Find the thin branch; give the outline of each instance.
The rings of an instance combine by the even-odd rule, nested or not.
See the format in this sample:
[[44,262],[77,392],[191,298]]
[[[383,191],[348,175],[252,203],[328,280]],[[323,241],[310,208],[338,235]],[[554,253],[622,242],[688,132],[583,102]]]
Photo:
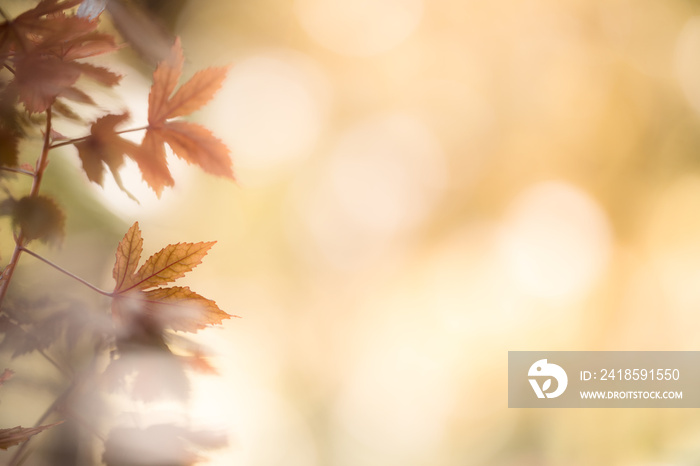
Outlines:
[[32,256],[47,264],[60,272],[70,277],[98,293],[110,297],[114,297],[113,293],[108,292],[101,289],[93,285],[85,280],[70,272],[65,269],[23,246],[20,246],[20,250],[23,251]]
[[[51,145],[49,149],[52,149],[68,145],[72,145],[82,141],[87,140],[90,136],[85,136],[83,137],[77,138],[59,142]],[[142,126],[144,127],[133,128],[125,130],[115,132],[115,134],[121,134],[138,131],[147,130],[150,126]]]
[[149,129],[150,126],[148,125],[140,127],[134,128],[133,128],[125,130],[117,131],[116,134],[122,134],[130,132],[140,131]]
[[37,349],[38,353],[41,355],[50,363],[62,374],[68,377],[68,374],[71,374],[72,371],[68,370],[60,365],[42,349]]
[[0,167],[0,171],[5,171],[28,175],[33,177],[36,174],[30,171],[18,168],[6,167]]
[[[54,401],[44,412],[37,422],[35,423],[34,428],[38,427],[55,411],[59,408],[60,404],[64,402],[76,387],[76,383],[74,382],[57,398]],[[20,445],[8,464],[8,466],[17,466],[26,458],[21,458],[23,453],[27,448],[30,442],[33,437],[30,437]]]
[[[39,193],[41,183],[44,171],[48,162],[48,156],[50,149],[50,141],[52,117],[52,110],[50,106],[46,112],[46,123],[44,141],[41,154],[35,166],[35,172],[33,176],[33,181],[29,196],[36,197]],[[7,293],[8,288],[19,260],[25,240],[24,234],[21,230],[16,240],[16,245],[9,263],[3,270],[0,280],[0,310],[2,307],[2,303]]]

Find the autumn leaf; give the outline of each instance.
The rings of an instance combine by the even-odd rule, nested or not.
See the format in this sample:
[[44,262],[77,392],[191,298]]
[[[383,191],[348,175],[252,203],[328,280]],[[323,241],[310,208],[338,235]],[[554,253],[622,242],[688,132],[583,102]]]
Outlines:
[[175,94],[172,94],[181,76],[184,58],[179,38],[174,45],[169,58],[158,65],[153,75],[153,83],[149,97],[149,107],[148,118],[150,126],[158,126],[168,119],[189,114],[197,110],[210,101],[221,86],[226,75],[228,67],[212,67],[198,72],[187,82],[181,86]]
[[23,55],[14,62],[16,70],[14,83],[18,86],[19,98],[29,113],[43,112],[53,103],[57,96],[69,89],[76,83],[80,75],[78,70],[66,64],[58,57],[36,53]]
[[145,291],[145,310],[151,315],[155,316],[171,329],[178,331],[195,332],[206,327],[207,324],[219,324],[230,316],[219,309],[215,302],[204,297],[192,291],[187,287],[166,287]]
[[58,242],[63,238],[64,232],[65,216],[62,210],[55,202],[52,198],[42,195],[37,196],[26,196],[16,201],[10,199],[6,200],[3,209],[9,209],[12,216],[14,225],[19,227],[27,240],[41,239],[44,242]]
[[138,146],[134,143],[123,138],[116,132],[116,127],[128,119],[128,113],[119,115],[111,114],[101,117],[92,124],[90,135],[80,142],[75,143],[84,170],[89,180],[103,186],[104,172],[105,165],[109,169],[118,186],[131,197],[133,197],[124,186],[118,171],[124,162],[124,155],[134,156],[138,151]]
[[92,99],[74,86],[81,75],[85,75],[107,86],[114,86],[121,77],[105,68],[80,62],[78,60],[113,51],[118,48],[112,35],[96,32],[97,22],[75,16],[69,16],[61,11],[79,2],[67,2],[43,1],[36,8],[0,25],[0,56],[10,60],[14,66],[15,78],[10,85],[16,87],[19,98],[29,113],[45,112],[58,96],[93,105]]
[[31,43],[31,38],[39,38],[55,29],[57,22],[55,18],[48,17],[78,4],[81,0],[71,0],[60,2],[53,0],[42,0],[36,7],[24,12],[12,20],[5,21],[0,24],[0,56],[14,49],[22,49],[28,47]]
[[63,421],[52,424],[31,428],[24,428],[20,426],[6,429],[0,429],[0,449],[6,450],[10,447],[17,445],[27,440],[31,437],[49,428],[53,427],[62,423]]
[[190,163],[194,163],[210,174],[233,178],[233,173],[228,148],[207,129],[195,123],[167,121],[173,118],[187,115],[197,110],[210,101],[221,86],[228,68],[208,68],[198,72],[188,81],[175,91],[181,76],[184,58],[179,39],[177,39],[168,58],[159,64],[153,74],[153,84],[149,93],[148,128],[141,146],[141,154],[135,158],[145,180],[159,197],[164,187],[173,185],[172,177],[168,168],[164,146],[168,145],[178,157]]
[[162,139],[157,136],[157,130],[149,130],[142,141],[139,154],[135,159],[144,179],[159,197],[164,187],[170,187],[174,185],[174,181],[167,165],[166,154]]
[[[117,248],[113,277],[115,281],[113,311],[115,318],[143,325],[153,325],[157,328],[194,332],[209,325],[219,324],[231,316],[220,309],[214,301],[207,299],[185,287],[161,287],[182,277],[199,264],[215,242],[183,243],[171,244],[149,257],[137,271],[143,248],[143,242],[137,221],[128,231]],[[126,315],[129,311],[138,315]]]
[[179,121],[164,123],[158,133],[166,143],[170,146],[177,156],[189,163],[194,163],[200,166],[205,172],[216,175],[233,177],[228,148],[207,129],[194,123]]
[[113,277],[116,283],[114,292],[122,292],[130,283],[126,280],[130,280],[137,268],[143,248],[143,240],[138,225],[137,221],[128,231],[118,246],[115,265],[113,269]]

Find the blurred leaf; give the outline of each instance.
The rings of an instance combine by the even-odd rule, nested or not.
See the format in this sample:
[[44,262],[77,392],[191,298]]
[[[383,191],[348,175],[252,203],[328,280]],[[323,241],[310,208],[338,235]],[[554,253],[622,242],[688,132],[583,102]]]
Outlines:
[[[96,76],[95,67],[86,67],[75,60],[89,57],[113,51],[118,49],[111,35],[94,32],[97,22],[71,16],[59,15],[51,18],[56,25],[29,49],[14,55],[15,73],[14,82],[18,89],[19,99],[25,106],[29,113],[43,112],[51,106],[57,97],[61,96],[84,103],[94,103],[87,95],[72,86],[85,71],[92,77]],[[114,85],[117,81],[101,79],[101,82]]]
[[65,216],[62,210],[55,202],[52,198],[41,195],[39,196],[27,196],[22,198],[15,202],[12,215],[14,224],[20,228],[25,236],[29,240],[39,239],[45,242],[53,242],[60,241],[64,235]]
[[38,113],[46,111],[59,96],[85,103],[93,104],[92,99],[74,86],[80,76],[84,74],[110,87],[118,82],[119,76],[105,69],[74,61],[113,51],[118,49],[112,35],[95,32],[98,22],[66,14],[62,11],[75,5],[80,1],[68,1],[59,3],[54,0],[44,0],[35,8],[23,13],[13,20],[3,22],[0,26],[0,55],[14,66],[14,79],[11,87],[15,87],[20,102],[22,102],[29,113]]
[[[132,1],[110,0],[107,5],[107,10],[110,14],[112,22],[126,42],[128,42],[132,49],[138,53],[142,59],[153,65],[164,59],[169,52],[172,41],[172,35],[166,30],[145,11]],[[170,0],[166,2],[158,1],[159,6],[166,7],[182,2],[177,0]]]
[[[48,33],[56,27],[56,14],[64,10],[72,7],[80,3],[80,0],[70,0],[63,2],[58,2],[55,0],[42,0],[36,7],[22,13],[12,20],[4,22],[0,24],[0,55],[7,53],[10,49],[17,48],[23,48],[30,37],[40,37]],[[50,18],[48,15],[54,15]]]
[[126,428],[117,428],[111,431],[107,440],[103,460],[108,466],[139,466],[154,465],[187,466],[197,463],[201,458],[192,450],[199,448],[220,448],[226,445],[226,440],[223,435],[211,432],[193,432],[183,428],[167,424],[152,425],[146,429]]
[[70,107],[66,103],[61,100],[56,100],[52,107],[54,113],[61,116],[73,121],[83,123],[85,120]]
[[118,388],[128,389],[135,398],[148,402],[168,398],[186,401],[190,391],[190,384],[181,361],[166,348],[161,349],[136,345],[128,346],[121,345],[119,358],[111,360],[103,375],[103,381],[109,390],[114,390]]
[[137,145],[119,136],[116,131],[116,126],[128,119],[128,113],[119,115],[111,114],[101,117],[92,124],[91,133],[87,138],[75,144],[85,172],[89,180],[103,186],[104,170],[105,165],[109,168],[118,186],[133,199],[135,199],[124,186],[118,171],[124,162],[124,154],[134,155],[138,149]]
[[219,308],[214,301],[207,299],[192,291],[187,287],[166,287],[145,291],[145,310],[159,321],[163,322],[163,326],[178,331],[195,332],[209,325],[221,324],[223,320],[232,317]]
[[7,429],[0,429],[0,449],[6,450],[10,447],[14,446],[27,440],[31,437],[47,429],[62,423],[63,421],[52,424],[31,428],[24,428],[20,426]]
[[47,301],[44,297],[27,301],[19,305],[15,303],[4,307],[4,311],[25,316],[23,323],[4,315],[0,317],[0,334],[5,334],[0,346],[0,350],[9,350],[13,358],[39,350],[44,350],[62,340],[66,349],[73,350],[80,341],[91,338],[95,341],[104,340],[112,336],[111,323],[107,317],[100,313],[91,312],[90,308],[84,303],[68,298],[55,302]]

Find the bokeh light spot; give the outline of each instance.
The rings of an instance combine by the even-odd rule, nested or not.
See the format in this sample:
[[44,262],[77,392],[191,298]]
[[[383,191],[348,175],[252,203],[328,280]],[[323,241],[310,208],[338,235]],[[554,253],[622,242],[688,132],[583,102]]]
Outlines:
[[238,180],[245,185],[262,181],[263,175],[306,156],[312,151],[324,123],[329,94],[328,85],[321,70],[308,59],[300,55],[282,52],[271,52],[244,59],[233,67],[217,98],[210,105],[212,127],[230,147]]
[[349,55],[368,56],[379,54],[388,51],[401,43],[412,33],[419,23],[423,14],[423,0],[358,0],[354,1],[336,0],[298,0],[296,3],[298,16],[304,28],[318,43],[338,53]]
[[502,226],[501,245],[503,256],[509,270],[516,282],[523,290],[536,296],[548,298],[559,298],[576,297],[588,290],[603,271],[608,261],[612,245],[610,228],[607,220],[600,208],[588,195],[572,185],[560,182],[545,182],[530,188],[518,195],[509,208]]
[[446,166],[441,146],[431,130],[419,116],[401,113],[390,113],[371,117],[348,128],[340,137],[314,181],[305,180],[298,188],[295,198],[296,211],[302,214],[313,241],[313,248],[328,262],[342,269],[352,269],[385,252],[389,243],[399,235],[412,229],[425,220],[439,199],[446,185]]

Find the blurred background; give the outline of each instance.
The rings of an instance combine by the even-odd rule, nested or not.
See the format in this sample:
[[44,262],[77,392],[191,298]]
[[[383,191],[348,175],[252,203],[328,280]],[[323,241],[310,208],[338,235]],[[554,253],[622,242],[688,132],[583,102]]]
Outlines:
[[[213,102],[193,116],[230,146],[238,183],[217,179],[172,158],[176,186],[158,200],[141,181],[135,166],[126,166],[121,178],[141,202],[137,205],[112,183],[103,188],[89,184],[72,149],[47,172],[49,187],[63,196],[69,234],[61,250],[46,250],[47,256],[109,288],[114,247],[131,223],[140,221],[147,255],[172,242],[218,240],[217,245],[185,282],[228,312],[243,317],[199,333],[196,339],[210,347],[221,376],[196,376],[188,413],[196,424],[229,432],[230,447],[207,454],[213,465],[285,466],[582,465],[658,466],[700,464],[700,419],[694,409],[525,410],[507,408],[507,352],[515,350],[699,350],[700,262],[700,3],[693,0],[504,0],[481,2],[453,0],[287,0],[230,1],[196,0],[151,13],[183,41],[187,76],[204,67],[232,64],[226,82]],[[127,75],[110,99],[130,111],[136,127],[144,123],[150,74],[128,50],[102,61]]]

